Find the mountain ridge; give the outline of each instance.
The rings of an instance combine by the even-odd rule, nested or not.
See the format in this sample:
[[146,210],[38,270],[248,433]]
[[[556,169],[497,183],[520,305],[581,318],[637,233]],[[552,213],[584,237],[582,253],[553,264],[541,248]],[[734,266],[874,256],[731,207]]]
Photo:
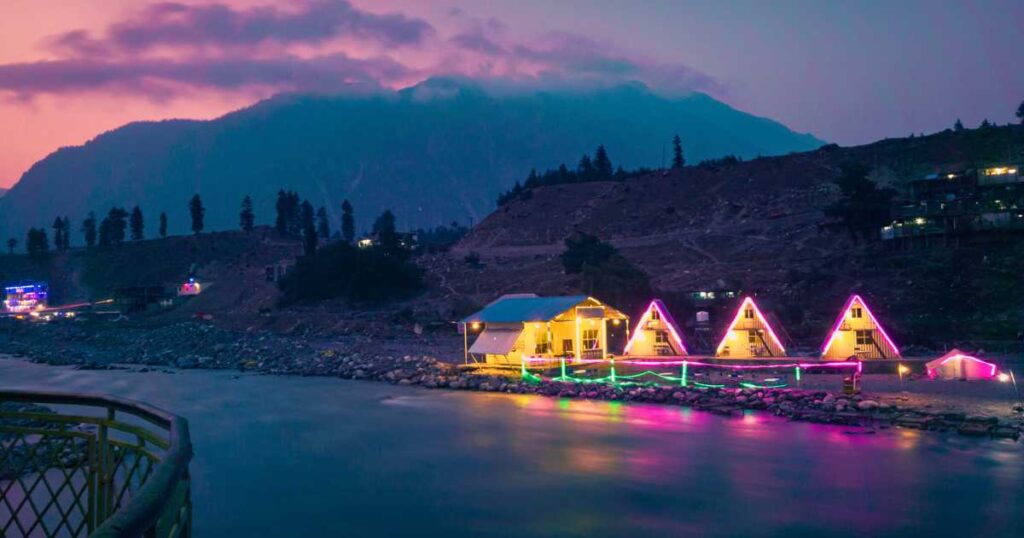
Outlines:
[[495,196],[533,169],[574,164],[579,155],[604,143],[616,165],[659,167],[673,134],[680,133],[690,161],[733,154],[746,158],[812,149],[823,143],[811,135],[796,133],[777,122],[738,111],[701,93],[679,98],[662,97],[638,85],[574,91],[495,91],[460,80],[434,79],[394,92],[326,95],[281,94],[210,120],[178,119],[136,122],[100,134],[81,146],[63,147],[31,166],[0,204],[0,234],[20,236],[29,226],[44,226],[58,214],[80,221],[91,210],[102,216],[112,206],[141,206],[151,230],[160,211],[168,212],[171,232],[187,231],[186,201],[197,191],[207,207],[207,230],[230,229],[236,226],[238,205],[244,194],[254,197],[258,221],[272,221],[275,194],[279,188],[294,189],[317,206],[324,205],[336,221],[341,200],[350,198],[356,207],[358,228],[365,229],[380,210],[393,209],[402,227],[430,226],[453,221],[479,220],[493,209]]

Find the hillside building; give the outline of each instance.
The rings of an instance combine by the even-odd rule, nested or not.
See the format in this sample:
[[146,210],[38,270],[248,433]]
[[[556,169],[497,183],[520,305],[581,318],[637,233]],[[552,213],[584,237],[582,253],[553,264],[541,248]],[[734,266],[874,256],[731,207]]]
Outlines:
[[11,313],[23,313],[41,310],[47,308],[48,294],[48,287],[46,283],[40,282],[26,282],[19,284],[5,287],[4,310]]
[[900,352],[877,319],[859,295],[852,295],[845,303],[822,347],[821,358],[828,360],[844,360],[854,357],[861,360],[868,359],[894,359],[900,357]]
[[881,239],[889,241],[915,243],[919,237],[926,243],[932,235],[956,239],[967,234],[1003,231],[1016,232],[1024,231],[1024,176],[1020,166],[1006,164],[975,169],[946,171],[932,174],[910,182],[907,198],[896,208],[894,220],[880,230]]
[[662,301],[655,298],[648,306],[639,320],[636,324],[632,334],[624,349],[623,354],[627,356],[686,356],[688,352],[683,342],[681,330],[669,311]]
[[732,320],[726,329],[716,349],[715,357],[740,359],[745,358],[776,357],[784,356],[786,352],[785,348],[765,316],[757,306],[751,297],[745,297]]
[[513,294],[503,296],[476,313],[461,320],[458,325],[464,336],[466,360],[482,361],[492,365],[522,366],[524,359],[548,359],[567,358],[579,360],[608,358],[609,353],[609,332],[620,327],[628,333],[628,316],[594,298],[582,295],[555,297],[542,297],[532,294]]

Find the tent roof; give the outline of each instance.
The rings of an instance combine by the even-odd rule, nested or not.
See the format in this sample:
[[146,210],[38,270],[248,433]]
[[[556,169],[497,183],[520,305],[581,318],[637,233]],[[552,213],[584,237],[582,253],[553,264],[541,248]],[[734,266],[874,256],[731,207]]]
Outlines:
[[964,353],[958,349],[954,349],[941,357],[925,364],[930,377],[940,368],[953,361],[960,362],[967,360],[987,369],[988,371],[986,377],[994,377],[997,373],[998,369],[996,365]]
[[867,305],[863,298],[856,294],[849,297],[843,307],[840,311],[826,340],[822,347],[821,354],[823,355],[827,354],[838,330],[841,326],[848,312],[855,304],[859,303],[866,313],[871,321],[882,335],[886,342],[897,356],[900,356],[900,351]]
[[659,313],[663,322],[670,328],[670,334],[675,345],[678,349],[676,351],[683,354],[687,354],[688,352],[682,340],[680,328],[669,310],[663,302],[659,299],[653,299],[637,324],[632,335],[629,339],[623,353],[628,355],[635,339],[640,331],[644,330],[643,325],[649,318],[651,311],[656,309]]
[[511,351],[523,330],[524,329],[489,329],[484,330],[477,338],[469,350],[470,353],[506,355]]
[[515,295],[513,296],[503,296],[480,311],[463,319],[462,323],[482,322],[487,323],[507,323],[541,321],[548,321],[588,299],[586,295],[581,295],[554,297],[544,297]]

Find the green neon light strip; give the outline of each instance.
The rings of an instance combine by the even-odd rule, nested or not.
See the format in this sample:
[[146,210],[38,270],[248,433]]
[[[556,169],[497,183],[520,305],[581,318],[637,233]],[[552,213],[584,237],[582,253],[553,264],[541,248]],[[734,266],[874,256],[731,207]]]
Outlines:
[[[597,378],[579,378],[565,374],[552,378],[552,381],[577,383],[581,384],[610,383],[614,385],[640,385],[645,384],[631,381],[645,376],[652,376],[665,381],[680,382],[684,386],[690,383],[699,388],[726,388],[725,384],[713,384],[687,380],[686,372],[684,368],[681,376],[674,376],[668,373],[661,373],[649,370],[634,374],[624,375],[612,373],[608,376]],[[749,382],[740,382],[739,386],[743,388],[756,389],[763,389],[784,388],[789,384],[761,385]],[[529,372],[523,369],[523,379],[529,382],[538,383],[543,381],[543,377]]]
[[766,389],[783,388],[788,386],[788,384],[766,385],[758,385],[754,383],[742,382],[738,384],[743,388],[760,389]]

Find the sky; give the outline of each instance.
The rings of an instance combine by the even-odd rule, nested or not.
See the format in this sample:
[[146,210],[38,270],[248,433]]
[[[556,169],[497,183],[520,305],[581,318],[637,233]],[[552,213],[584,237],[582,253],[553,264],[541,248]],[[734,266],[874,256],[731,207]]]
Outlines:
[[35,162],[62,146],[81,144],[103,132],[132,121],[177,118],[210,119],[280,92],[341,92],[401,88],[433,76],[456,75],[526,88],[605,85],[638,80],[666,96],[701,91],[747,112],[776,119],[795,130],[845,145],[942,130],[959,118],[970,128],[985,119],[1007,124],[1024,96],[1024,1],[1016,0],[858,0],[693,0],[213,0],[0,0],[0,187],[10,186]]

